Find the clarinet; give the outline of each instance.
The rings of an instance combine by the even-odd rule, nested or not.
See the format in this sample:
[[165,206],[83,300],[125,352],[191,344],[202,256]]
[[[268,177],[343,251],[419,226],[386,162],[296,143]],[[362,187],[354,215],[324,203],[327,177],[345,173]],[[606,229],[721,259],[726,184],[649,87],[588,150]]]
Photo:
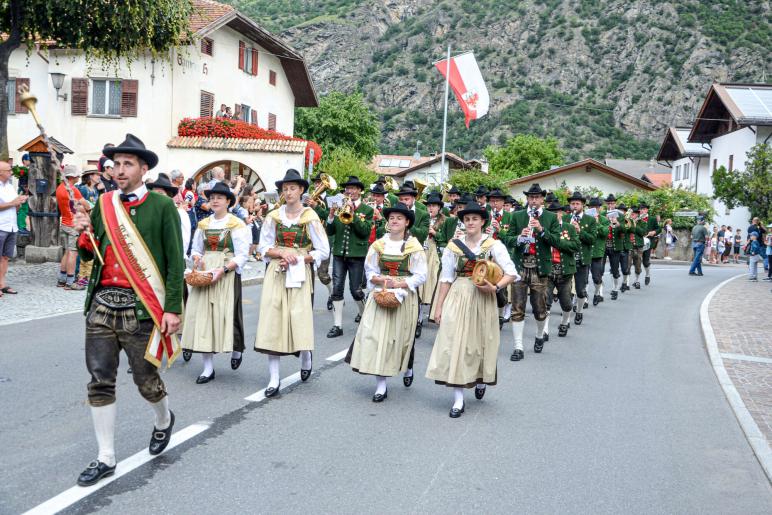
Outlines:
[[[522,242],[526,244],[523,250],[523,254],[528,254],[529,252],[530,244],[535,243],[535,240],[533,236],[534,232],[533,227],[528,227],[528,236],[522,239]],[[528,210],[529,219],[532,220],[537,218],[538,214],[537,210],[533,208]]]

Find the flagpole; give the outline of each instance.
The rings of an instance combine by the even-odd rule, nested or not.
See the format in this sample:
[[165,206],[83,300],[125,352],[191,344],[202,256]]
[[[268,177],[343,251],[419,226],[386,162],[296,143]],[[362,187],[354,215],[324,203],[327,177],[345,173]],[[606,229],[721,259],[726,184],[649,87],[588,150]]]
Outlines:
[[449,83],[451,47],[449,43],[448,47],[446,63],[446,71],[445,75],[446,79],[445,86],[444,109],[443,130],[442,142],[441,161],[440,180],[440,184],[445,183],[445,156],[446,146],[447,126],[448,104]]

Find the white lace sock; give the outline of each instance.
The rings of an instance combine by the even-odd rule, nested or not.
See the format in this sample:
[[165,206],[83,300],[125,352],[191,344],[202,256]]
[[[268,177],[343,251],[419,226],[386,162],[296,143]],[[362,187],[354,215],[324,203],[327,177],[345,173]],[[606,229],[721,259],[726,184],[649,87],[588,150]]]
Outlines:
[[613,280],[613,286],[612,291],[618,291],[619,287],[619,279],[618,277],[614,277]]
[[333,301],[333,307],[334,325],[342,328],[342,324],[343,310],[344,300],[337,301]]
[[635,275],[635,282],[639,282],[640,275],[641,274],[637,273]]
[[171,415],[169,408],[168,396],[164,396],[161,400],[155,403],[150,403],[150,404],[154,411],[155,417],[155,428],[159,430],[164,430],[168,428],[171,423]]
[[464,389],[459,387],[454,387],[454,403],[453,408],[460,409],[464,406]]
[[242,357],[242,353],[237,351],[232,351],[231,359],[238,359]]
[[418,319],[417,317],[418,322],[421,322],[423,318],[423,314],[424,304],[419,303],[418,310]]
[[91,411],[94,428],[98,446],[98,460],[111,467],[116,465],[114,446],[115,421],[116,419],[117,407],[116,402],[108,405],[96,407],[92,406]]
[[376,376],[376,390],[375,394],[380,394],[382,395],[386,393],[387,387],[387,378],[383,376]]
[[543,338],[544,332],[545,322],[546,324],[546,319],[541,321],[536,321],[537,326],[536,337],[539,338]]
[[412,368],[408,368],[405,372],[404,375],[404,377],[412,377],[413,375],[413,370]]
[[[568,325],[570,319],[571,313],[571,311],[563,311],[562,314],[561,325]],[[583,302],[578,303],[583,305]]]
[[597,286],[596,290],[598,293],[598,295],[602,297],[604,295],[603,290],[603,288],[604,286],[602,282],[601,284]]
[[483,383],[478,383],[476,386],[476,388],[481,390],[485,390],[487,385]]
[[518,350],[523,350],[523,336],[525,320],[517,322],[513,321],[512,324],[511,322],[514,341],[514,348]]
[[209,377],[213,372],[213,353],[202,353],[203,365],[203,370],[201,374],[202,376]]
[[579,298],[576,307],[576,311],[578,314],[583,312],[585,301],[587,299],[583,298]]
[[549,333],[549,327],[550,315],[549,313],[544,321],[544,328],[543,330],[545,335],[548,335]]
[[511,303],[507,303],[503,309],[503,317],[505,320],[509,320],[511,316],[512,307]]
[[650,277],[650,266],[646,266],[648,267],[644,267],[645,271],[645,275],[646,277]]
[[300,351],[300,355],[301,367],[302,370],[310,370],[312,367],[312,360],[311,351]]
[[268,386],[269,387],[277,388],[279,386],[280,378],[280,356],[275,356],[269,355],[268,358],[269,370],[270,378]]
[[623,278],[624,285],[629,286],[630,275],[628,274],[629,275],[624,275]]

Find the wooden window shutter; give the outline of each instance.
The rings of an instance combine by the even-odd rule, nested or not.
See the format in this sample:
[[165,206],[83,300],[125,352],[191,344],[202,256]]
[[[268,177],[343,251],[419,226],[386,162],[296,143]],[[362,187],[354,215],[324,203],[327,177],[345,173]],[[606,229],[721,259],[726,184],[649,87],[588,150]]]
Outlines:
[[276,130],[276,121],[277,123],[276,115],[272,113],[269,113],[268,118],[268,130]]
[[16,90],[15,93],[15,113],[22,113],[26,114],[28,112],[27,108],[20,103],[20,98],[19,89],[22,85],[26,85],[29,89],[30,82],[30,78],[16,78],[15,81]]
[[214,95],[211,93],[205,91],[201,91],[200,98],[200,117],[209,118],[213,117],[214,99]]
[[251,64],[252,70],[251,69],[252,75],[257,75],[258,71],[258,53],[257,49],[252,48],[254,49],[251,49],[252,55],[252,60]]
[[239,68],[240,70],[244,70],[245,66],[245,53],[246,49],[245,42],[241,41],[239,41]]
[[211,56],[213,55],[213,40],[209,38],[203,38],[201,41],[201,52],[206,55]]
[[88,114],[88,92],[89,80],[86,78],[71,78],[71,94],[72,98],[71,103],[71,114],[75,116],[77,115],[84,116]]
[[250,113],[251,120],[250,120],[253,125],[257,125],[257,114],[256,110],[252,109]]
[[138,81],[126,79],[121,81],[121,117],[137,117],[138,89]]
[[276,80],[277,76],[275,71],[271,70],[269,73],[269,84],[275,86],[276,84]]

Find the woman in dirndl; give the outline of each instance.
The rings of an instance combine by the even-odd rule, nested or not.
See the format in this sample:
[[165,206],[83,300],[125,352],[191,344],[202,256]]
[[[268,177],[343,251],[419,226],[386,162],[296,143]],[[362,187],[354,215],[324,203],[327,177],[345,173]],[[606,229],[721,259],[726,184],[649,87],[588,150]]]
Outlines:
[[[458,418],[465,410],[463,389],[475,387],[476,399],[483,399],[487,385],[495,385],[497,380],[497,358],[500,338],[496,293],[520,278],[504,244],[481,231],[489,216],[487,210],[473,201],[458,213],[465,226],[465,234],[459,238],[465,249],[450,241],[443,253],[437,304],[436,320],[440,325],[429,361],[426,377],[439,384],[454,388],[455,401],[449,414],[450,418]],[[495,285],[487,281],[480,285],[473,284],[471,277],[475,264],[482,259],[491,260],[500,266],[504,274]]]
[[313,269],[329,256],[330,248],[325,230],[315,211],[301,203],[302,195],[308,190],[309,184],[296,170],[289,169],[282,180],[274,183],[286,202],[266,215],[260,234],[259,252],[268,263],[263,284],[255,346],[256,351],[268,355],[270,379],[265,392],[265,397],[274,397],[280,390],[279,368],[281,356],[300,355],[300,380],[305,381],[311,376],[314,341],[312,293],[313,289]]
[[191,249],[191,256],[196,270],[201,269],[212,273],[212,282],[209,286],[192,287],[186,304],[182,336],[182,348],[188,352],[201,353],[203,360],[203,371],[196,380],[196,384],[204,384],[214,379],[213,357],[215,353],[231,352],[231,369],[236,370],[240,366],[244,349],[241,276],[242,270],[247,261],[251,237],[251,233],[244,223],[228,211],[236,202],[235,196],[225,183],[217,183],[207,194],[209,204],[213,214],[200,221],[194,234]]
[[[441,212],[444,205],[442,198],[439,193],[431,193],[425,202],[430,216],[430,222],[428,235],[424,243],[427,266],[427,277],[425,282],[418,290],[420,301],[423,305],[431,306],[437,289],[441,263],[440,258],[441,253],[446,243],[443,234],[443,228],[445,221],[445,215]],[[430,321],[433,320],[431,308],[427,309],[427,315]],[[420,325],[423,320],[419,320]]]
[[372,402],[381,402],[387,398],[387,378],[404,372],[403,383],[408,388],[413,382],[412,364],[414,352],[415,326],[419,300],[417,292],[426,279],[427,267],[424,248],[415,237],[411,236],[409,230],[415,219],[415,213],[403,203],[382,210],[387,223],[387,233],[371,245],[365,260],[365,273],[371,289],[378,288],[392,292],[399,301],[399,307],[382,307],[376,300],[376,293],[371,293],[368,297],[355,339],[345,359],[357,373],[376,376],[376,388]]

